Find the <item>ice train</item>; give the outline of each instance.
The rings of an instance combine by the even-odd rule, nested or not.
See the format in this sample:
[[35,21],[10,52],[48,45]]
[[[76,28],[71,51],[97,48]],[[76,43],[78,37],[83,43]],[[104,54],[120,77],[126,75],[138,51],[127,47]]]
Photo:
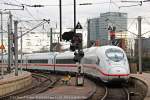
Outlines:
[[[108,45],[107,46],[93,47],[82,50],[84,51],[84,56],[81,60],[82,70],[82,72],[88,75],[90,75],[97,78],[100,78],[102,81],[107,82],[115,80],[124,81],[128,81],[129,75],[130,73],[128,61],[125,52],[120,47]],[[23,57],[23,65],[22,67],[26,69],[30,69],[49,70],[53,71],[70,72],[77,72],[77,68],[76,64],[73,60],[74,56],[74,52],[68,51],[61,53],[56,52],[50,53],[42,53],[24,54]],[[20,56],[19,56],[18,62],[21,63]]]

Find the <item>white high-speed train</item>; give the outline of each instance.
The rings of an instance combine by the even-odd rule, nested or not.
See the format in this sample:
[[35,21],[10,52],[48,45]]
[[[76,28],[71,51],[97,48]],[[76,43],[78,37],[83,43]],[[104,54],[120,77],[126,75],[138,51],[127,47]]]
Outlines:
[[[129,77],[130,72],[129,67],[128,61],[125,53],[122,49],[116,46],[106,45],[108,46],[94,47],[88,48],[83,50],[84,52],[84,56],[81,60],[82,70],[83,73],[90,75],[97,78],[97,77],[104,81],[105,82],[107,82],[115,80],[123,80],[127,81]],[[68,51],[61,53],[56,52],[52,53],[43,53],[25,54],[23,56],[23,66],[21,67],[28,69],[33,69],[57,71],[68,72],[77,72],[77,67],[74,61],[73,60],[74,56],[74,52]],[[18,61],[20,64],[20,55]]]

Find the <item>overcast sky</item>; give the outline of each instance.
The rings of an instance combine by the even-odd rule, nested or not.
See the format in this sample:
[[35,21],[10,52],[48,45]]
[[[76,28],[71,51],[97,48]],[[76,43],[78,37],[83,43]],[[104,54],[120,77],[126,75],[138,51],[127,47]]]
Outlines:
[[[128,26],[129,30],[136,32],[137,30],[137,23],[136,19],[138,16],[142,16],[143,18],[143,33],[150,30],[150,2],[143,2],[142,6],[124,7],[121,6],[127,6],[136,5],[140,4],[140,2],[130,3],[122,3],[121,0],[76,0],[77,6],[77,21],[80,21],[83,27],[87,25],[86,21],[90,18],[99,17],[100,15],[100,13],[109,12],[124,12],[128,13],[128,18],[129,16],[128,22]],[[32,5],[37,4],[45,5],[45,7],[37,8],[36,8],[25,6],[25,10],[12,10],[13,15],[15,19],[22,20],[32,19],[33,20],[46,19],[50,19],[51,21],[51,27],[55,27],[57,23],[59,27],[59,0],[0,0],[0,5],[1,3],[0,9],[16,9],[20,9],[21,7],[12,6],[4,4],[4,3],[20,5],[23,4]],[[73,0],[62,0],[62,21],[63,27],[73,27]],[[85,6],[78,5],[83,3],[92,3],[92,5],[83,5]],[[131,0],[134,1],[136,0]],[[119,8],[120,6],[120,10]]]

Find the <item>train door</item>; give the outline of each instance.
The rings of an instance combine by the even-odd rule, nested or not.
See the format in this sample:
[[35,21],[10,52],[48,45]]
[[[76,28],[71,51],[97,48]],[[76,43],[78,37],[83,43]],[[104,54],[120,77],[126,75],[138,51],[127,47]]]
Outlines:
[[49,69],[52,71],[55,71],[55,66],[56,60],[55,62],[56,57],[56,53],[55,55],[51,55],[49,59],[48,60]]

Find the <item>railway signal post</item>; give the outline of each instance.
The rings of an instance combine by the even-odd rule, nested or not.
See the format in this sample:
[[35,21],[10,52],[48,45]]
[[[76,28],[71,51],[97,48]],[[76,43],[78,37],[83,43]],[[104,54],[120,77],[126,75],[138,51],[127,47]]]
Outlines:
[[[84,85],[84,81],[83,68],[82,64],[80,62],[83,56],[84,56],[84,52],[81,50],[79,51],[78,52],[75,56],[74,60],[76,61],[77,67],[76,80],[76,86],[83,86]],[[75,51],[75,53],[76,53],[76,52]]]
[[80,33],[76,33],[76,29],[80,29],[78,30],[82,29],[82,27],[80,23],[78,22],[74,30],[75,31],[64,32],[62,36],[62,39],[67,41],[71,41],[70,50],[74,51],[74,59],[73,59],[76,63],[77,67],[76,80],[76,85],[78,86],[82,86],[84,85],[84,81],[83,68],[82,64],[80,64],[80,62],[82,58],[84,55],[84,53],[82,49],[82,33],[78,32]]
[[109,32],[110,34],[110,40],[112,45],[115,45],[115,33],[116,27],[114,25],[113,27],[109,26],[108,30],[111,32]]
[[[82,58],[84,57],[84,53],[82,49],[82,34],[80,33],[75,33],[74,37],[73,37],[72,41],[75,47],[75,51],[76,50],[74,54],[75,55],[74,60],[76,62],[77,66],[76,81],[76,86],[83,86],[84,85],[84,81],[83,68],[82,64],[80,63]],[[76,31],[76,29],[81,30],[82,28],[81,24],[78,22],[75,28]]]

